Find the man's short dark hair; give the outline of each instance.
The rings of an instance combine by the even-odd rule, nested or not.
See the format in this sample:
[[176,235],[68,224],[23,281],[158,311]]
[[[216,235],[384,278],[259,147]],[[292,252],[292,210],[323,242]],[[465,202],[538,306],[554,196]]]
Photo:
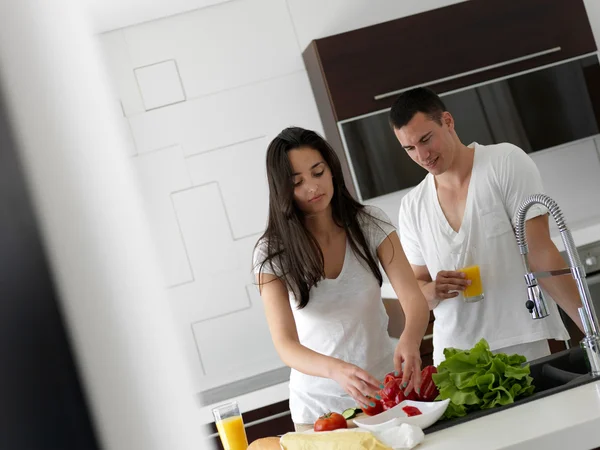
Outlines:
[[399,129],[409,123],[416,114],[420,112],[427,115],[432,120],[434,120],[441,125],[441,120],[442,114],[446,111],[446,107],[438,95],[430,89],[423,87],[419,87],[407,91],[401,94],[394,102],[390,111],[389,117],[390,125],[395,129]]

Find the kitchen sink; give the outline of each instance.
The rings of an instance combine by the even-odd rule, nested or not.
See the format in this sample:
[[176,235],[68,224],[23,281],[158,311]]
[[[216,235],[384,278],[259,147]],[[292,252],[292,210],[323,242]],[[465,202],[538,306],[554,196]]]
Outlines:
[[535,390],[531,396],[516,400],[513,404],[472,412],[465,417],[453,419],[442,419],[430,427],[424,430],[425,435],[431,433],[501,411],[573,388],[581,385],[600,380],[600,377],[592,377],[589,373],[585,351],[579,347],[575,347],[529,362]]

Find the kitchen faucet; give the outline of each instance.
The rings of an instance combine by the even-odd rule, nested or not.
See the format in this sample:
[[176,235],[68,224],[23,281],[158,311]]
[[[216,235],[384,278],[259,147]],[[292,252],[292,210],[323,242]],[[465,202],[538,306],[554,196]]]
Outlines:
[[[517,220],[515,234],[526,272],[525,277],[528,294],[526,305],[531,314],[533,319],[540,319],[545,317],[549,314],[545,298],[538,284],[537,279],[546,277],[564,275],[570,273],[576,281],[582,305],[578,310],[584,329],[585,335],[580,345],[585,350],[590,370],[591,376],[600,376],[600,327],[591,297],[586,279],[586,274],[581,262],[570,231],[567,227],[561,211],[557,203],[547,195],[537,194],[528,197],[519,208],[517,215]],[[557,270],[543,271],[532,273],[528,259],[528,248],[525,233],[525,222],[527,211],[535,204],[542,204],[547,208],[558,226],[566,251],[570,267]]]

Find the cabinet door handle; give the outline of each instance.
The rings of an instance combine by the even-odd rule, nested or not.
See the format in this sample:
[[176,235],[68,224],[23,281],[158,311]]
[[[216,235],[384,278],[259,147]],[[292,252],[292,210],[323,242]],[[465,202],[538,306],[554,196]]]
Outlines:
[[[291,411],[288,410],[280,413],[274,414],[270,416],[266,417],[247,423],[244,424],[244,428],[246,428],[266,422],[273,420],[290,415],[291,415]],[[219,437],[219,436],[218,432],[209,435],[206,439],[213,439]]]
[[291,411],[288,411],[290,410],[279,413],[250,422],[244,425],[245,429],[246,428],[266,422],[290,415],[291,415]]
[[424,87],[448,81],[482,72],[520,62],[532,59],[549,54],[561,51],[561,47],[558,46],[553,48],[512,59],[475,69],[465,72],[427,82],[420,84],[397,90],[381,94],[375,95],[374,99],[379,100],[400,94],[403,92],[410,90],[417,87]]

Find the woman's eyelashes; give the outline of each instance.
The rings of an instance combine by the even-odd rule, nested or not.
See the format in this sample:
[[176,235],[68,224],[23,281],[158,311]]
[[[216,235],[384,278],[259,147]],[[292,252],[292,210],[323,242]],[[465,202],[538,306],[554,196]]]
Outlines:
[[[317,173],[313,173],[313,177],[319,178],[320,177],[324,174],[325,170],[323,168],[323,170]],[[295,186],[293,187],[297,187],[301,185],[303,181],[302,179],[295,181],[293,185]]]

